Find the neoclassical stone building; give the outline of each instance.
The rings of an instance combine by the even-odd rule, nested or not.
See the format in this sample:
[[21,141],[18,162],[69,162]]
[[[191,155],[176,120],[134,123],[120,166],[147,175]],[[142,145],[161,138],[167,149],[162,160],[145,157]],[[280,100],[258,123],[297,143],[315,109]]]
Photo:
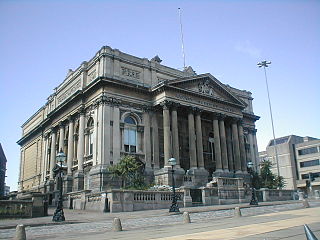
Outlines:
[[178,186],[183,184],[187,170],[189,179],[194,186],[204,186],[213,176],[242,177],[247,174],[246,162],[251,161],[257,164],[258,156],[255,123],[259,118],[253,113],[251,92],[236,89],[222,83],[210,74],[197,74],[189,67],[181,71],[162,65],[158,55],[150,60],[129,55],[106,46],[101,48],[91,60],[82,63],[78,69],[69,71],[65,79],[48,98],[48,102],[22,125],[23,133],[18,143],[21,147],[21,158],[19,182],[20,190],[38,190],[48,192],[54,191],[54,175],[52,169],[55,165],[55,156],[61,148],[67,155],[67,169],[64,176],[64,184],[66,192],[88,189],[95,191],[102,191],[118,184],[108,174],[107,167],[117,163],[126,154],[133,154],[144,163],[146,179],[157,184],[170,184],[171,178],[167,176],[170,169],[168,159],[174,156],[177,160],[176,175]]

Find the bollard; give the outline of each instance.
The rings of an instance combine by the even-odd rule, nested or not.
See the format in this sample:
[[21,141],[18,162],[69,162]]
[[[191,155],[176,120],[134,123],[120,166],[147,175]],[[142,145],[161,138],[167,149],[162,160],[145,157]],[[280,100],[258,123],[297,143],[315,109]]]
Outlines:
[[183,215],[183,222],[186,223],[191,223],[190,216],[188,212],[184,212]]
[[303,202],[303,206],[306,208],[309,208],[310,206],[307,200],[308,199],[305,199],[301,202]]
[[241,217],[242,216],[241,212],[240,207],[235,207],[234,216],[237,217]]
[[122,231],[122,227],[121,222],[119,218],[114,218],[113,225],[113,231]]
[[317,240],[316,236],[315,236],[309,227],[305,224],[304,227],[305,232],[307,239],[308,240]]
[[20,225],[17,225],[16,229],[16,233],[15,240],[26,240],[26,236],[25,227],[23,224],[18,224]]

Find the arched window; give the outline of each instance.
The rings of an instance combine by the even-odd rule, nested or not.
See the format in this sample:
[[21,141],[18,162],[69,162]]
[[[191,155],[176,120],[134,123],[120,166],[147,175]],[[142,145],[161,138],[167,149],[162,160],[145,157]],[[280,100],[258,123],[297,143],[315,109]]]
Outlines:
[[124,120],[125,125],[124,128],[124,148],[125,152],[134,153],[136,152],[137,148],[137,124],[134,118],[130,116],[127,116]]
[[93,138],[94,140],[93,136],[94,124],[93,118],[90,118],[88,121],[87,125],[88,133],[88,155],[92,155],[93,153]]

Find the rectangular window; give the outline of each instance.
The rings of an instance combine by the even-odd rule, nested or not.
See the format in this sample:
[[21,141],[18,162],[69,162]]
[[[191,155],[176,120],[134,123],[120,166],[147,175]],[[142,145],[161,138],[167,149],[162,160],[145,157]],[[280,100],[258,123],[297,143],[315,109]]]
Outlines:
[[[314,176],[312,177],[316,178],[320,177],[320,172],[316,172],[311,174]],[[302,174],[301,177],[303,179],[309,179],[309,174]]]
[[124,129],[124,148],[125,152],[135,153],[136,151],[136,130],[130,129]]
[[319,159],[315,159],[317,160],[313,160],[302,162],[300,162],[300,166],[301,168],[306,167],[308,167],[320,165],[320,163]]
[[310,154],[317,153],[319,152],[317,147],[309,147],[311,148],[307,148],[299,150],[298,149],[298,154],[301,155],[305,155]]

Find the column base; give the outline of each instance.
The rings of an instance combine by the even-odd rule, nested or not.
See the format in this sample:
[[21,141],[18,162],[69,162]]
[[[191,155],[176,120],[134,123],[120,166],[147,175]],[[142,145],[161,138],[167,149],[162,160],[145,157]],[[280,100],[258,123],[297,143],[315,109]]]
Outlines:
[[112,177],[108,171],[106,165],[96,165],[90,169],[89,176],[89,189],[93,191],[93,192],[97,192],[106,191],[107,189],[114,188],[118,188],[118,190],[121,186],[121,180],[118,178],[112,178]]
[[197,187],[206,186],[206,185],[208,182],[208,178],[209,174],[207,170],[203,168],[192,168],[188,170],[188,175],[191,176],[191,183],[186,184],[186,186],[193,187]]
[[65,176],[63,183],[64,183],[63,185],[63,189],[64,193],[72,192],[73,182],[73,177],[70,175],[66,175],[68,176]]
[[[154,171],[155,184],[158,185],[165,185],[172,186],[172,171],[171,173],[172,168],[169,166],[163,166],[165,167]],[[183,176],[185,175],[185,171],[181,168],[178,166],[179,167],[174,167],[175,187],[180,187],[183,183]]]
[[83,171],[78,171],[74,174],[73,181],[73,191],[80,191],[84,189],[84,175]]

